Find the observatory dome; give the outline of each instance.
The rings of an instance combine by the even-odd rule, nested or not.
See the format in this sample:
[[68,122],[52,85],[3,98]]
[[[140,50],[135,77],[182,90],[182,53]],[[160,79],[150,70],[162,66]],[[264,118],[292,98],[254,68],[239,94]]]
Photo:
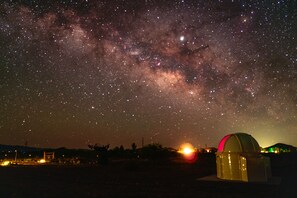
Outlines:
[[218,152],[226,152],[231,153],[229,152],[235,153],[233,152],[248,153],[258,153],[261,151],[259,145],[255,139],[250,135],[245,133],[233,133],[235,134],[230,134],[225,136],[220,142],[218,146]]

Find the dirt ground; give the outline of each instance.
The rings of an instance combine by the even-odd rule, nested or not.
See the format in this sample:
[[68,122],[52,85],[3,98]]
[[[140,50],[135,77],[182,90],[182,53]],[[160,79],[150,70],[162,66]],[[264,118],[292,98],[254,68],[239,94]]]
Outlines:
[[113,162],[104,166],[29,166],[7,167],[0,167],[0,198],[23,197],[103,197],[120,198],[124,197],[133,198],[164,197],[256,197],[297,197],[297,168],[296,159],[272,159],[272,174],[283,179],[279,185],[256,184],[235,182],[222,182],[200,181],[199,178],[209,175],[215,174],[215,164],[213,160],[203,162],[194,164],[167,162],[157,163],[133,161],[129,161]]

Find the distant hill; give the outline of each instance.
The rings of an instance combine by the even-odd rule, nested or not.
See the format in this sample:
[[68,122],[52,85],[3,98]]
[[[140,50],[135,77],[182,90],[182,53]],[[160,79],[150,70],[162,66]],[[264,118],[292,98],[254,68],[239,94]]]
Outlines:
[[7,152],[9,151],[14,152],[16,149],[19,152],[30,152],[47,151],[65,152],[68,151],[89,151],[89,149],[69,149],[65,147],[53,148],[49,148],[31,147],[27,146],[13,145],[6,145],[0,144],[0,152]]
[[278,143],[276,144],[275,144],[271,146],[264,148],[266,150],[270,152],[278,151],[279,152],[297,152],[297,148],[291,145],[289,145],[282,143]]
[[0,144],[0,152],[5,152],[18,150],[16,151],[21,152],[32,152],[44,150],[43,148],[30,147],[26,146],[12,145],[6,145]]

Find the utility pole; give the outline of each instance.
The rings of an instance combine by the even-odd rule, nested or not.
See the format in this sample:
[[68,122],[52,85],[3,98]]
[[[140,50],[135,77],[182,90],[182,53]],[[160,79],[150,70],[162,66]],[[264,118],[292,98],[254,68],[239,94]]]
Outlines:
[[17,150],[15,150],[15,162],[17,162]]

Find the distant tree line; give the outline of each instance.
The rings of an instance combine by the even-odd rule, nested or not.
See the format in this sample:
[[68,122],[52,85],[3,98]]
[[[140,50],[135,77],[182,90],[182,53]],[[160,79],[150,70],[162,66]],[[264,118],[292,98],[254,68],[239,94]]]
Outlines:
[[115,147],[116,148],[110,149],[109,148],[110,144],[104,145],[100,145],[96,144],[92,145],[88,145],[89,148],[97,153],[98,159],[98,163],[101,164],[107,164],[110,158],[117,158],[134,159],[138,159],[159,160],[166,160],[170,158],[174,157],[177,155],[176,150],[169,148],[164,147],[160,144],[149,144],[141,148],[137,148],[137,146],[135,143],[131,143],[131,148],[125,149],[123,145]]

